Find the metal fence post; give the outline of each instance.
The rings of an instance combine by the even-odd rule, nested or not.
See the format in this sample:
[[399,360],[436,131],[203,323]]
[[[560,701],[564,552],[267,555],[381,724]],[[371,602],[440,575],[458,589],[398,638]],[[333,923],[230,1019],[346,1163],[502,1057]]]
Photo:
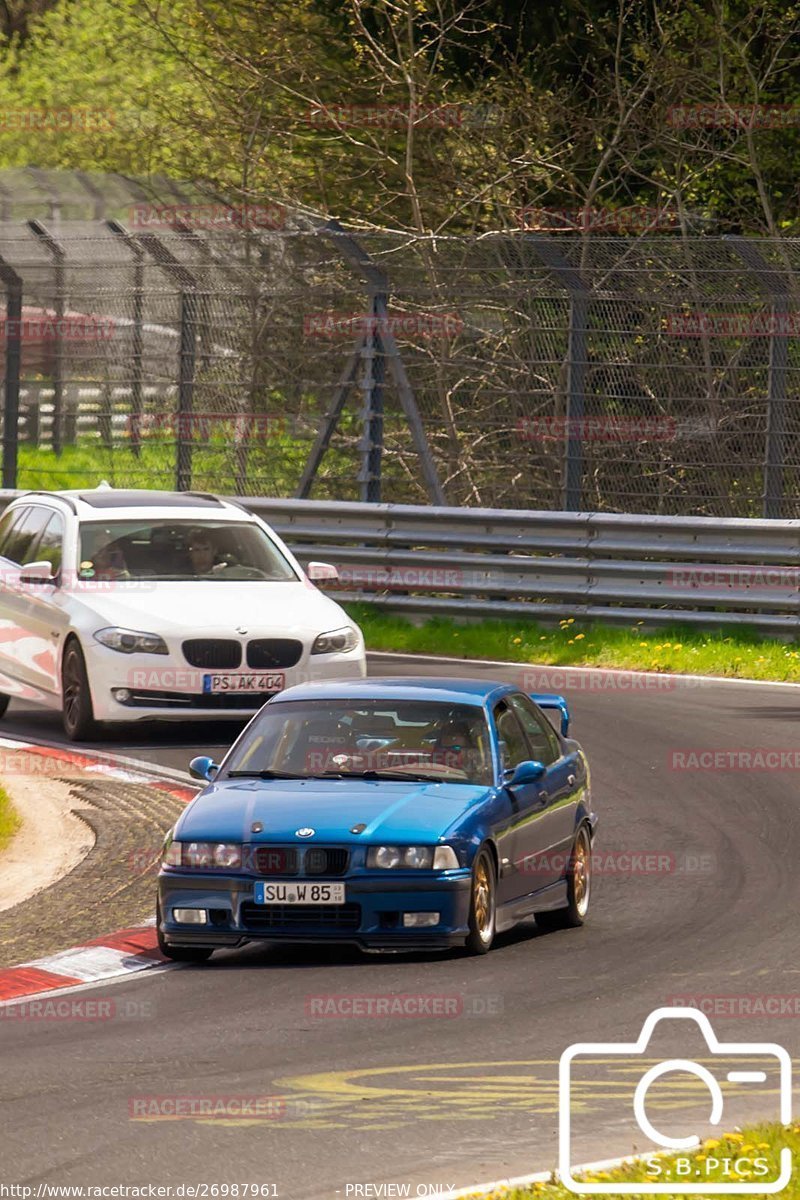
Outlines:
[[386,307],[386,294],[373,292],[371,296],[369,326],[365,334],[362,352],[364,371],[362,386],[364,401],[362,412],[363,430],[360,444],[361,456],[361,466],[358,478],[360,485],[360,499],[364,502],[380,503],[381,499],[382,469],[384,434],[383,389],[385,375],[385,366],[383,346],[378,330],[380,306]]
[[192,418],[196,352],[197,296],[193,290],[182,290],[180,298],[180,354],[176,427],[177,444],[175,486],[177,491],[187,491],[191,488],[192,474]]
[[22,279],[4,259],[0,256],[0,277],[6,289],[5,358],[2,484],[3,488],[17,488],[17,479],[19,428],[19,407],[22,309]]
[[53,371],[53,407],[52,440],[53,448],[57,456],[61,454],[64,442],[64,396],[63,373],[63,325],[65,297],[65,250],[41,221],[31,220],[27,224],[35,236],[41,240],[50,255],[54,268],[54,300],[55,322],[54,350],[52,363]]
[[762,517],[770,519],[782,518],[784,503],[784,472],[786,455],[787,407],[788,338],[786,333],[781,334],[778,328],[780,316],[787,317],[789,288],[786,280],[776,268],[767,263],[753,242],[739,236],[730,236],[730,241],[747,266],[762,283],[770,299],[770,333],[767,402],[767,421],[764,454],[764,476],[762,498]]
[[[176,442],[175,481],[176,491],[190,490],[192,479],[193,401],[195,381],[198,313],[198,281],[192,272],[174,256],[155,234],[145,233],[134,236],[119,222],[110,220],[107,224],[111,231],[122,238],[134,253],[147,252],[164,273],[179,285],[179,351],[178,374],[178,406],[176,416]],[[141,416],[142,405],[141,390],[138,391],[137,416]],[[137,379],[141,386],[141,344]],[[139,308],[139,339],[142,333],[141,312]]]
[[583,279],[579,270],[572,265],[554,242],[546,237],[527,234],[526,239],[544,263],[569,294],[569,322],[566,357],[566,378],[565,427],[563,446],[562,492],[562,509],[566,511],[580,511],[582,500],[583,454],[583,425],[585,410],[586,371],[588,360],[588,322],[591,291]]

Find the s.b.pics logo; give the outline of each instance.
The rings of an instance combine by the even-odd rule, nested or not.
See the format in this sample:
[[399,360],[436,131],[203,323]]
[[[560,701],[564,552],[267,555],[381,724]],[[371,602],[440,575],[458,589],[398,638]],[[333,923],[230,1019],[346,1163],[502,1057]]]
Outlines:
[[[791,1150],[782,1147],[777,1172],[768,1158],[733,1152],[724,1158],[692,1154],[701,1144],[693,1130],[707,1126],[730,1128],[743,1123],[756,1108],[760,1119],[773,1119],[776,1098],[782,1125],[791,1121],[791,1059],[785,1048],[773,1043],[720,1043],[707,1017],[697,1010],[681,1008],[659,1008],[648,1016],[636,1043],[577,1043],[562,1053],[559,1068],[559,1100],[560,1120],[559,1175],[566,1189],[579,1194],[774,1194],[784,1189],[792,1178]],[[642,1133],[653,1146],[653,1154],[646,1162],[645,1178],[633,1181],[600,1180],[589,1170],[584,1177],[575,1164],[587,1160],[580,1148],[582,1136],[591,1137],[593,1116],[601,1101],[604,1120],[618,1124],[629,1119],[632,1138],[640,1146]],[[672,1051],[677,1039],[698,1052],[691,1057],[657,1056],[666,1039]],[[660,1156],[665,1153],[676,1156],[669,1163]]]

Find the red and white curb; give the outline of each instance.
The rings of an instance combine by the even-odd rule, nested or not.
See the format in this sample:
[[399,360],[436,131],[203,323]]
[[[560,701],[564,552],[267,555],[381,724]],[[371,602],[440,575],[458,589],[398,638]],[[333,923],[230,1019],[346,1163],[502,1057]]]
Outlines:
[[[51,992],[84,987],[168,963],[159,950],[154,920],[144,925],[120,930],[45,957],[9,968],[0,968],[0,1008]],[[197,794],[197,788],[181,783],[182,773],[101,752],[76,753],[57,746],[49,746],[0,737],[0,748],[42,758],[42,773],[46,773],[53,760],[63,763],[64,769],[78,767],[84,772],[132,782],[142,782],[166,792],[175,798],[188,802]],[[34,762],[28,774],[34,775],[38,773]]]

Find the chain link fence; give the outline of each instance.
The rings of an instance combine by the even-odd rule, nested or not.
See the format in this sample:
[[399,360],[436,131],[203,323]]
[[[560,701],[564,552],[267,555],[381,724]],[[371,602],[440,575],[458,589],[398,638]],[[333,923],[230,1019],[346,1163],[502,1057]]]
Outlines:
[[0,220],[1,363],[4,376],[3,481],[6,487],[152,486],[262,495],[512,508],[588,510],[719,516],[800,517],[800,242],[661,235],[633,238],[521,232],[464,239],[352,232],[277,213],[259,222],[197,219],[197,208],[174,206],[172,213],[120,212],[104,219]]

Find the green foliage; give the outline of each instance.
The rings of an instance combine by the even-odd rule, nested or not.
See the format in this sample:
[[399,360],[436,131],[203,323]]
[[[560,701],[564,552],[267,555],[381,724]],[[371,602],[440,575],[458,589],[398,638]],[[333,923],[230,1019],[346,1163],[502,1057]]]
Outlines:
[[642,632],[641,624],[627,628],[591,624],[585,625],[571,618],[559,622],[557,628],[530,620],[485,620],[466,623],[444,618],[431,618],[418,625],[366,603],[346,605],[349,613],[362,626],[369,649],[516,662],[548,666],[581,666],[800,682],[800,646],[766,638],[742,627],[735,634],[706,632],[678,626],[653,632]]

